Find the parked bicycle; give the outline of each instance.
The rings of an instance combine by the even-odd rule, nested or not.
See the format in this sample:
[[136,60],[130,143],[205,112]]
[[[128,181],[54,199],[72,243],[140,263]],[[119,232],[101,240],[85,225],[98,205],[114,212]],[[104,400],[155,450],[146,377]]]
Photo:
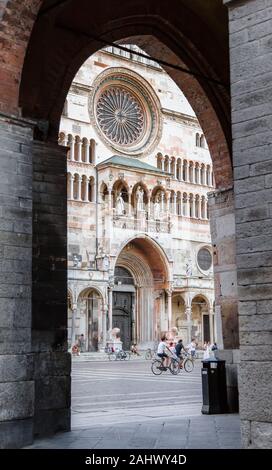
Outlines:
[[145,359],[148,360],[154,359],[156,356],[156,352],[150,348],[148,348],[145,354]]
[[113,351],[108,353],[108,359],[112,361],[115,360],[129,360],[131,356],[130,352],[122,350],[117,350],[119,351]]
[[153,360],[151,366],[151,370],[154,375],[161,375],[163,371],[165,371],[169,370],[173,375],[177,375],[180,371],[179,360],[173,357],[171,357],[170,365],[166,367],[166,366],[163,365],[163,358],[161,358],[157,357],[157,358]]

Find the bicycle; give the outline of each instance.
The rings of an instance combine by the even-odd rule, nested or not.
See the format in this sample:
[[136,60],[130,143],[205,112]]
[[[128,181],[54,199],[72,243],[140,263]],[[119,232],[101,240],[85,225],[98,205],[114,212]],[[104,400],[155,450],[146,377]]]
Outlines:
[[163,358],[161,358],[157,357],[157,358],[153,360],[151,366],[151,370],[154,375],[161,375],[163,371],[167,371],[169,369],[172,374],[174,375],[178,375],[180,371],[179,362],[177,358],[171,357],[170,365],[166,367],[166,366],[163,365]]
[[130,352],[122,350],[117,350],[119,351],[109,353],[108,356],[109,360],[129,360],[131,356]]
[[148,348],[145,354],[145,359],[148,360],[154,359],[156,356],[156,352],[150,348]]
[[194,359],[191,354],[190,354],[187,352],[182,352],[181,355],[179,363],[179,369],[184,368],[185,371],[189,373],[193,371],[194,367]]

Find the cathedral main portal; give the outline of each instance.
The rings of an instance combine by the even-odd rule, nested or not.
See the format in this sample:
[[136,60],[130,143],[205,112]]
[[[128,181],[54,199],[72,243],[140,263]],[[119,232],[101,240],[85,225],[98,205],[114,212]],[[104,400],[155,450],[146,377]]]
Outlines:
[[113,328],[118,327],[122,333],[123,349],[129,350],[132,342],[132,292],[113,292]]

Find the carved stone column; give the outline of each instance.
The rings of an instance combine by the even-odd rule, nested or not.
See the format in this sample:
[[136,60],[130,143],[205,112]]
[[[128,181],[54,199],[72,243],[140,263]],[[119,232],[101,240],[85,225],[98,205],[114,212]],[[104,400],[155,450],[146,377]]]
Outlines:
[[168,325],[168,329],[170,332],[172,325],[172,290],[168,289],[166,290],[167,300],[167,313]]
[[196,210],[194,209],[196,209],[195,205],[196,207],[196,197],[197,196],[193,195],[192,200],[192,218],[195,218],[196,216]]
[[173,214],[176,215],[177,213],[177,197],[176,193],[174,193],[173,204]]
[[78,200],[81,201],[82,197],[81,185],[82,181],[82,177],[80,176],[79,175],[78,182]]
[[113,289],[114,288],[110,287],[108,289],[108,309],[109,327],[109,331],[113,330],[112,329],[112,303],[113,293]]
[[71,348],[69,349],[72,349],[72,347],[75,343],[75,338],[76,332],[75,328],[77,313],[77,305],[75,302],[72,307],[72,316],[71,333]]

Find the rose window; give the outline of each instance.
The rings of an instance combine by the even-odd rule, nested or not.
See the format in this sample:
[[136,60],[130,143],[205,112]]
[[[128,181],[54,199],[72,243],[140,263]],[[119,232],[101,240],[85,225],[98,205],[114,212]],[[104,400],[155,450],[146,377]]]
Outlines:
[[145,131],[145,114],[142,106],[138,99],[130,92],[120,87],[112,87],[105,90],[100,96],[97,102],[96,110],[97,120],[101,130],[107,138],[116,144],[121,145],[132,145],[138,142],[142,137]]

